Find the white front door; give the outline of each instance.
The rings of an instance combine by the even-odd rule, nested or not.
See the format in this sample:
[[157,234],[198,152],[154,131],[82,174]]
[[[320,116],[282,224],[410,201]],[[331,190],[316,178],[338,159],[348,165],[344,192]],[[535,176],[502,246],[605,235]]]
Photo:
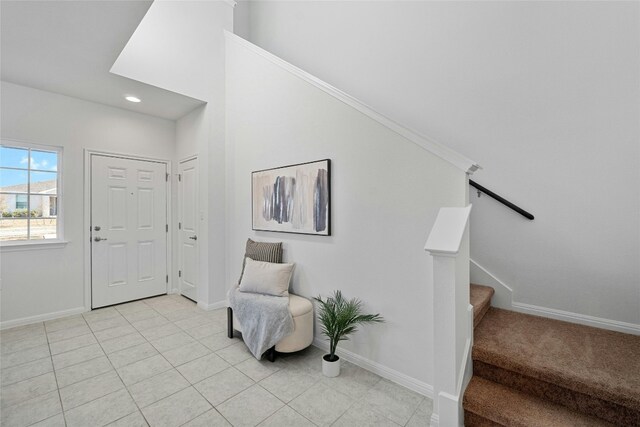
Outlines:
[[167,293],[167,190],[166,181],[167,165],[163,163],[97,155],[91,155],[91,258],[92,308],[96,308],[152,296]]
[[179,234],[179,277],[180,293],[184,296],[197,302],[198,253],[197,231],[198,219],[198,213],[197,180],[198,176],[197,167],[197,159],[192,159],[180,163],[179,170],[178,200]]

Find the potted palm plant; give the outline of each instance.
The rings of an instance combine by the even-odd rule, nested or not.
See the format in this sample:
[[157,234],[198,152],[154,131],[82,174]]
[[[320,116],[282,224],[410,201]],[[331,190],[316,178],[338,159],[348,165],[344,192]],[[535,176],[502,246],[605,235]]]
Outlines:
[[336,354],[336,348],[339,342],[344,340],[348,340],[348,336],[356,331],[358,326],[362,324],[384,322],[384,319],[378,314],[362,314],[362,302],[356,298],[349,300],[345,299],[340,291],[336,290],[333,296],[323,300],[321,296],[314,298],[319,304],[319,317],[322,327],[322,333],[327,336],[330,344],[329,353],[323,356],[322,368],[324,376],[333,377],[339,376],[340,370],[340,359]]

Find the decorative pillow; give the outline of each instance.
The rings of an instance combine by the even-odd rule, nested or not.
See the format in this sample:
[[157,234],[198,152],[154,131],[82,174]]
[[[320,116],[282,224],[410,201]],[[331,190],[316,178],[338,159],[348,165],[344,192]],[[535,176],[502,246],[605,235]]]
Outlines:
[[283,263],[279,264],[252,260],[248,256],[245,260],[245,269],[239,287],[239,291],[257,293],[276,296],[288,296],[289,283],[292,275],[295,264]]
[[243,260],[242,272],[238,283],[242,282],[242,277],[244,273],[246,258],[249,258],[253,260],[274,263],[282,263],[283,251],[282,246],[282,242],[273,243],[265,242],[256,242],[249,238],[246,243],[245,256]]

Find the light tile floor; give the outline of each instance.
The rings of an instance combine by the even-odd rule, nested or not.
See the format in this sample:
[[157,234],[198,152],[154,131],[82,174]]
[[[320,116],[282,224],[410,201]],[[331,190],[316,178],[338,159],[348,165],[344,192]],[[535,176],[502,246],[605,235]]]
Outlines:
[[4,330],[0,334],[1,391],[0,396],[0,423],[3,427],[46,426],[92,427],[97,426],[278,426],[428,426],[433,401],[349,363],[343,363],[341,376],[328,379],[321,374],[321,350],[311,347],[299,353],[280,356],[275,363],[253,359],[242,340],[226,338],[226,310],[204,311],[182,296],[168,295],[106,308],[71,317]]

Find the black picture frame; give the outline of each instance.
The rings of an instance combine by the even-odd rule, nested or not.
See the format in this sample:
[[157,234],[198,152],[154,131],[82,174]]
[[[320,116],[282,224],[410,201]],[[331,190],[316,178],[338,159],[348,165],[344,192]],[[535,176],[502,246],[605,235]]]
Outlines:
[[[275,232],[319,236],[331,236],[331,159],[323,159],[307,162],[293,164],[255,171],[251,172],[251,202],[252,230],[257,231]],[[281,196],[287,189],[291,191],[286,199],[274,195],[277,191]],[[313,187],[313,194],[308,194],[312,184],[311,180],[315,180]],[[318,232],[317,228],[323,226],[322,220],[326,225]],[[324,206],[324,198],[326,198],[326,210]],[[298,181],[301,176],[303,183]],[[312,215],[308,214],[311,208]]]

